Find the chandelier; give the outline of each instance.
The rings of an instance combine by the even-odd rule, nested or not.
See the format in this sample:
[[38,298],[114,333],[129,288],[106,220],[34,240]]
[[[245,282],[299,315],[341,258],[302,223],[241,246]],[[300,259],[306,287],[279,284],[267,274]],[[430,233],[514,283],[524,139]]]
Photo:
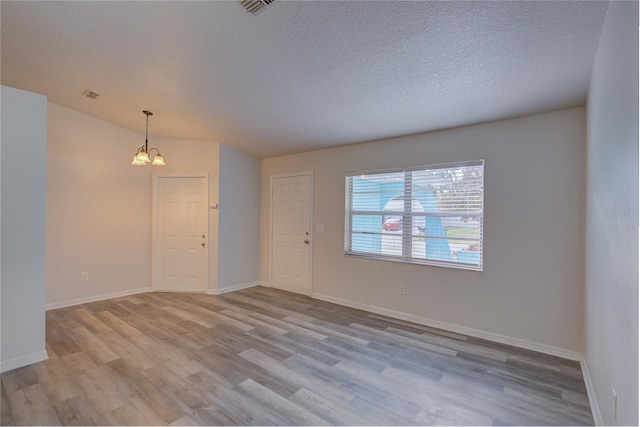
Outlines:
[[[133,158],[131,165],[144,165],[148,163],[158,166],[165,166],[166,164],[158,149],[154,148],[148,149],[148,122],[149,116],[154,114],[152,112],[144,110],[143,112],[146,116],[145,144],[139,148]],[[158,153],[153,157],[153,161],[151,161],[149,156],[154,149]]]

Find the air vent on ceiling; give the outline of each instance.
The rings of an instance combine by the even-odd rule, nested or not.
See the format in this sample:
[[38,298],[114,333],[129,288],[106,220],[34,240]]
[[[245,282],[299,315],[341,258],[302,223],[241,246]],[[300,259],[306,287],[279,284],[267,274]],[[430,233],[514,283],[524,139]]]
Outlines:
[[249,12],[256,15],[262,12],[268,6],[272,4],[276,0],[241,0],[240,2],[243,7]]
[[99,95],[99,94],[87,89],[83,93],[84,96],[91,99],[96,99]]

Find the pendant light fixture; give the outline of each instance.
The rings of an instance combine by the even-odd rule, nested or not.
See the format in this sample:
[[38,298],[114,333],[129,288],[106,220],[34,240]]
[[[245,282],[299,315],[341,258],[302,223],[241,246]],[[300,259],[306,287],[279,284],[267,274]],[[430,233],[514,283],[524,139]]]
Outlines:
[[[137,150],[136,154],[135,154],[131,163],[133,165],[144,165],[151,162],[152,165],[161,166],[165,166],[166,164],[158,149],[154,148],[148,149],[148,122],[149,116],[154,114],[152,112],[144,110],[143,112],[146,116],[145,144]],[[150,151],[154,150],[158,153],[154,157],[152,162],[149,157]]]

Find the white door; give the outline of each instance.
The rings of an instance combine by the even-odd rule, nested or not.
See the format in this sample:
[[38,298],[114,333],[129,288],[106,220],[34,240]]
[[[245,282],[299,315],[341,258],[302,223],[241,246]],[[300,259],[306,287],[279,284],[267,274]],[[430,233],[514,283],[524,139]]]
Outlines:
[[287,177],[272,178],[272,198],[271,202],[272,212],[272,286],[279,289],[306,295],[311,295],[310,276],[311,250],[311,175],[306,175]]
[[207,177],[157,177],[157,203],[158,255],[156,272],[157,276],[157,289],[163,291],[205,292],[207,276],[208,209],[208,186]]

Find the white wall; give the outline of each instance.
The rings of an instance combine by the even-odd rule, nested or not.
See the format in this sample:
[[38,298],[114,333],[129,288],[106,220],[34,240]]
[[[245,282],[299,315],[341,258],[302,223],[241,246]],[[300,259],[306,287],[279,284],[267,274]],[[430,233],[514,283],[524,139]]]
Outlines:
[[0,371],[5,371],[46,359],[45,340],[45,235],[47,124],[47,101],[45,96],[1,86],[1,202],[2,210],[1,227],[2,264],[0,289],[1,313]]
[[234,148],[220,144],[220,180],[219,239],[218,243],[219,263],[218,285],[220,292],[257,283],[259,279],[260,247],[260,160]]
[[[150,219],[151,182],[150,167],[136,167],[129,164],[136,150],[144,141],[144,136],[49,102],[48,117],[47,196],[47,307],[53,307],[74,301],[150,288]],[[89,282],[80,282],[81,271],[89,273]]]
[[[144,143],[144,134],[139,134],[49,102],[48,118],[47,195],[47,304],[49,308],[151,289],[151,191],[153,173],[202,172],[210,174],[210,198],[217,201],[218,193],[218,144],[211,142],[149,138],[150,146],[159,148],[167,163],[167,167],[135,166],[129,164],[136,149]],[[217,213],[210,211],[210,267],[214,273],[217,267]],[[80,272],[89,272],[89,282],[80,282]],[[216,275],[211,274],[209,288],[217,288]],[[150,130],[154,121],[162,118],[155,114],[150,120]],[[141,125],[145,116],[140,113]]]
[[[597,398],[599,412],[605,425],[638,425],[638,163],[638,2],[612,1],[609,6],[592,74],[588,103],[588,149],[586,239],[586,361]],[[618,419],[614,420],[612,388],[616,390],[618,397]]]
[[[520,343],[550,352],[578,357],[583,348],[583,303],[585,140],[585,109],[578,108],[521,118],[263,160],[261,188],[261,281],[269,281],[269,177],[274,174],[314,170],[314,222],[325,224],[325,232],[313,235],[313,294],[381,308],[487,333],[494,339],[504,336],[525,341]],[[472,160],[485,159],[485,208],[484,272],[461,271],[449,268],[402,264],[346,257],[343,250],[344,214],[344,175],[349,172]],[[406,295],[397,294],[398,283],[406,286]]]

